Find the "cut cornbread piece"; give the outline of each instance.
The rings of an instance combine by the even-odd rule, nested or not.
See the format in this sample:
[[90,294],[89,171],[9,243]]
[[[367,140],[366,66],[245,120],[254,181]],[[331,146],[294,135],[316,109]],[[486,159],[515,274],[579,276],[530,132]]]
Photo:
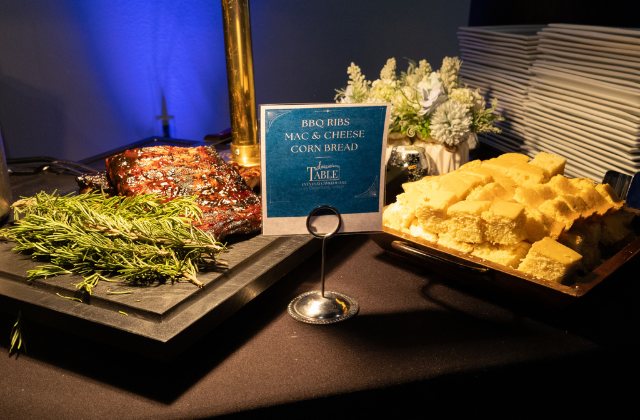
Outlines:
[[552,188],[558,195],[565,194],[576,194],[581,190],[580,182],[573,179],[570,179],[562,175],[557,175],[551,178],[550,178],[546,185]]
[[550,235],[550,229],[551,223],[548,223],[547,219],[537,209],[530,207],[525,207],[525,224],[524,228],[526,236],[526,240],[532,243]]
[[480,215],[491,206],[491,201],[474,201],[464,200],[456,203],[450,206],[447,211],[448,220],[446,222],[447,232],[454,240],[463,242],[474,243],[480,243],[484,241],[483,228],[483,221]]
[[446,219],[446,211],[448,207],[459,200],[455,193],[443,190],[438,190],[424,197],[423,203],[416,208],[415,213],[418,220],[425,230],[437,233],[441,233],[447,230],[444,223]]
[[521,162],[514,162],[506,171],[506,175],[514,180],[515,183],[519,185],[538,184],[542,183],[545,179],[545,174],[543,170],[536,166]]
[[542,151],[536,154],[529,164],[536,166],[540,168],[544,171],[545,175],[545,179],[547,180],[554,176],[563,174],[565,169],[566,159],[561,156],[546,152]]
[[470,192],[466,199],[476,201],[489,201],[500,200],[509,201],[513,197],[513,193],[505,188],[504,186],[496,182],[490,182],[490,183],[476,187],[475,189]]
[[624,205],[624,201],[620,200],[616,193],[609,184],[597,184],[595,188],[598,193],[609,203],[611,209],[618,210]]
[[582,214],[582,218],[586,218],[594,214],[603,215],[611,208],[611,204],[597,191],[596,186],[597,185],[594,181],[584,178],[574,178],[570,180],[572,186],[577,189],[576,195],[584,200],[588,207],[588,211]]
[[470,170],[471,169],[480,168],[482,164],[482,162],[480,159],[477,159],[467,162],[459,167],[458,171]]
[[486,170],[494,177],[499,176],[508,177],[507,172],[508,170],[513,164],[519,161],[510,161],[507,159],[500,160],[497,158],[494,158],[483,161],[481,167]]
[[521,163],[525,163],[529,162],[530,158],[526,155],[521,153],[513,152],[508,152],[502,154],[495,158],[498,159],[496,160],[517,163],[515,162]]
[[481,184],[481,178],[465,176],[468,175],[462,172],[454,171],[440,177],[438,180],[439,189],[454,193],[458,200],[462,200],[476,187]]
[[526,165],[529,159],[529,157],[523,154],[517,153],[506,153],[497,157],[483,161],[481,167],[492,175],[497,182],[502,177],[509,178],[513,183],[517,183],[512,173],[510,173],[511,168],[521,165]]
[[530,249],[531,244],[525,241],[523,241],[518,243],[510,245],[495,245],[487,243],[476,245],[471,253],[472,255],[503,265],[513,268],[517,268]]
[[415,221],[409,226],[408,233],[412,236],[425,240],[429,242],[437,242],[438,238],[438,235],[434,233],[425,230],[422,225],[421,226],[417,220],[413,220]]
[[515,189],[513,197],[514,201],[522,204],[528,207],[536,208],[548,199],[542,192],[544,192],[539,188],[535,188],[535,186],[520,186]]
[[448,248],[467,254],[472,252],[474,248],[474,245],[466,242],[462,242],[455,239],[448,232],[439,235],[438,237],[437,244],[444,247]]
[[518,270],[531,275],[537,278],[560,282],[575,270],[579,266],[582,256],[570,248],[548,237],[546,237],[541,240],[534,243],[527,254],[518,267]]
[[580,215],[571,208],[567,203],[567,202],[560,197],[544,201],[537,209],[550,220],[552,220],[562,224],[566,230],[570,229],[573,223]]
[[585,215],[589,213],[590,209],[586,202],[580,196],[576,195],[565,194],[558,197],[558,198],[566,203],[573,211],[577,213],[578,217],[582,217],[583,213]]
[[588,217],[599,209],[602,204],[606,202],[595,189],[595,184],[585,179],[576,178],[572,179],[567,178],[561,175],[558,175],[551,178],[546,185],[552,189],[557,193],[561,200],[565,201],[570,208],[584,218]]
[[[466,164],[459,168],[456,172],[463,173],[466,175],[470,175],[478,177],[481,179],[481,184],[485,184],[493,181],[493,177],[491,173],[488,169],[482,167],[482,161],[476,160]],[[474,163],[471,165],[469,164]]]
[[603,216],[601,220],[602,226],[602,230],[601,243],[607,246],[613,245],[621,241],[632,233],[631,223],[635,215],[627,211],[622,210],[618,211],[613,211]]
[[498,244],[515,244],[525,239],[526,233],[524,228],[526,219],[523,205],[519,203],[503,201],[494,201],[488,210],[484,211],[481,216],[485,224],[484,236],[487,241]]
[[393,229],[401,231],[404,229],[409,227],[415,218],[415,213],[409,210],[398,201],[390,204],[383,209],[383,225]]

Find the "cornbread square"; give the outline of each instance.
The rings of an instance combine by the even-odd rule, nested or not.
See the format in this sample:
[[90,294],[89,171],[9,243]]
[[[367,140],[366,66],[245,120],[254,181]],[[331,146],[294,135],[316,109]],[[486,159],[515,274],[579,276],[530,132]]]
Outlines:
[[567,203],[567,202],[560,197],[557,197],[551,200],[547,200],[538,207],[539,211],[550,220],[552,220],[564,225],[565,229],[570,229],[573,223],[580,215],[572,209]]
[[518,186],[515,190],[513,198],[516,202],[520,203],[528,207],[536,208],[543,203],[547,199],[540,189],[532,186]]
[[458,241],[472,243],[480,243],[484,241],[483,228],[484,223],[481,217],[482,213],[490,207],[491,201],[474,201],[464,200],[456,203],[450,206],[447,211],[448,220],[446,221],[447,233],[454,239]]
[[454,193],[458,200],[462,200],[476,187],[482,183],[481,179],[477,177],[469,177],[464,173],[455,171],[440,177],[438,181],[440,190],[445,190]]
[[475,163],[472,165],[466,164],[459,168],[456,172],[461,173],[479,178],[481,181],[481,185],[486,184],[493,181],[493,177],[490,171],[485,168],[481,167],[481,161],[476,160],[469,163]]
[[446,212],[449,206],[459,201],[455,193],[448,191],[440,190],[432,193],[424,197],[424,202],[416,208],[415,213],[416,216],[421,225],[427,230],[436,233],[441,233],[446,231],[445,220],[446,222]]
[[492,243],[501,244],[515,244],[525,239],[526,235],[524,227],[526,222],[524,208],[522,204],[513,202],[501,201],[495,201],[488,210],[482,213],[482,218],[485,223],[484,235],[486,240]]
[[525,163],[529,162],[530,158],[526,155],[521,153],[513,152],[507,152],[509,153],[504,153],[500,155],[496,158],[497,160],[502,161],[516,163]]
[[545,173],[541,168],[528,164],[530,163],[515,162],[506,170],[506,175],[514,180],[518,185],[539,184],[545,181]]
[[534,208],[529,207],[525,207],[525,224],[524,228],[526,236],[526,240],[532,243],[542,239],[544,237],[550,235],[550,225],[542,214]]
[[595,188],[598,193],[607,201],[611,209],[619,210],[624,204],[624,202],[618,198],[615,192],[610,185],[606,184],[597,184]]
[[418,221],[414,219],[414,222],[409,226],[408,233],[412,236],[425,240],[429,242],[437,242],[438,238],[437,234],[430,232],[424,229],[422,225],[420,225]]
[[546,180],[547,180],[554,176],[563,174],[565,169],[566,159],[558,155],[553,154],[541,151],[535,155],[533,159],[528,163],[532,165],[540,168],[544,171]]
[[497,158],[494,158],[483,161],[481,167],[486,170],[495,178],[501,176],[510,178],[507,173],[508,169],[512,166],[514,162],[507,159],[500,160]]
[[518,270],[529,274],[537,278],[560,282],[577,269],[582,259],[581,255],[570,248],[550,238],[546,237],[541,240],[534,243],[525,257],[518,267]]
[[494,245],[487,243],[480,244],[475,246],[471,254],[480,258],[499,264],[513,268],[517,268],[530,249],[531,244],[525,241],[524,241],[511,245]]
[[448,232],[439,235],[437,243],[438,245],[458,251],[462,253],[468,254],[472,252],[474,248],[474,245],[466,242],[462,242],[455,239]]
[[579,181],[575,181],[566,177],[562,175],[556,175],[550,179],[546,184],[553,189],[558,195],[567,194],[575,194],[579,192],[581,188]]
[[594,214],[603,215],[612,207],[607,200],[597,191],[595,183],[589,180],[583,179],[577,179],[572,182],[578,189],[577,196],[584,200],[588,207],[588,211],[585,211],[582,215],[582,217],[588,217]]
[[584,216],[590,212],[589,206],[587,204],[580,196],[576,195],[565,194],[558,197],[559,199],[563,201],[575,212],[580,216]]
[[401,231],[409,227],[415,218],[415,213],[409,210],[398,201],[394,202],[383,208],[383,215],[382,217],[383,225],[390,228]]
[[490,183],[476,187],[475,189],[471,191],[467,197],[467,200],[480,201],[488,201],[501,200],[506,201],[510,200],[513,196],[513,192],[509,190],[502,185],[496,182],[490,182]]

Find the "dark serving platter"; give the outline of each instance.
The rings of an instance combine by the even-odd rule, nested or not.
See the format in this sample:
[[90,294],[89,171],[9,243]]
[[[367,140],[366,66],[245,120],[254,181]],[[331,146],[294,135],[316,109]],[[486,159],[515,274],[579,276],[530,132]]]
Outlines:
[[[11,251],[14,244],[0,241],[0,310],[12,316],[20,315],[25,319],[101,341],[158,359],[169,359],[182,352],[196,340],[210,331],[276,282],[320,248],[311,235],[286,236],[264,236],[260,234],[231,240],[226,251],[219,256],[229,264],[225,270],[199,273],[198,279],[205,285],[201,289],[188,282],[139,287],[102,282],[94,289],[93,294],[82,302],[77,301],[78,293],[75,286],[81,279],[76,276],[60,276],[42,280],[27,281],[26,272],[38,264],[29,258]],[[28,164],[37,170],[16,171],[10,178],[14,199],[41,191],[57,191],[62,194],[78,191],[74,164],[70,173],[68,162],[60,166],[61,170],[50,170],[57,161],[47,158],[44,163],[18,162],[17,166]],[[132,145],[136,147],[147,145],[174,144],[194,145],[190,142],[154,138]],[[80,165],[90,165],[98,169],[104,155],[82,161]]]
[[627,241],[611,256],[590,272],[564,283],[538,278],[496,263],[435,244],[386,227],[383,232],[373,235],[373,239],[382,249],[395,256],[412,260],[418,264],[442,273],[447,279],[455,281],[463,285],[489,292],[496,292],[519,301],[551,308],[561,308],[585,296],[640,253],[640,235]]

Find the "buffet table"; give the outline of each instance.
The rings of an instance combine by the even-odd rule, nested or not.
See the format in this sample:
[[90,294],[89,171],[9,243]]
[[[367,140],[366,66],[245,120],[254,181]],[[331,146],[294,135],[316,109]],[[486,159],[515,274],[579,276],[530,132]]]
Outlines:
[[[0,336],[5,357],[0,357],[0,418],[136,418],[275,417],[316,418],[379,415],[426,417],[437,410],[449,413],[471,410],[509,413],[512,405],[540,411],[560,402],[573,412],[605,407],[610,413],[632,406],[636,390],[625,385],[637,372],[636,348],[638,311],[637,257],[591,293],[570,306],[559,308],[530,304],[458,285],[442,273],[384,252],[369,235],[349,235],[332,238],[327,247],[326,288],[353,296],[360,304],[360,314],[344,322],[330,325],[309,325],[298,322],[287,314],[287,305],[296,295],[319,288],[320,265],[319,252],[301,262],[297,267],[173,359],[162,361],[30,319],[23,326],[28,352],[8,357],[8,336],[17,314],[1,311]],[[44,173],[12,178],[15,191],[69,185],[70,175]]]

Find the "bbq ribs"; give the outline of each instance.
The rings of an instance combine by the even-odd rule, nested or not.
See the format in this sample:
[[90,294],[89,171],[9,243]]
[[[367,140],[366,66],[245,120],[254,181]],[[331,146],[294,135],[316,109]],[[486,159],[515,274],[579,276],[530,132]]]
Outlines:
[[[203,211],[203,219],[199,227],[212,232],[217,239],[221,240],[230,235],[255,233],[261,229],[261,206],[260,199],[247,184],[236,169],[221,158],[213,147],[204,146],[192,147],[166,146],[152,146],[127,150],[106,159],[106,181],[115,193],[127,196],[148,193],[157,193],[170,198],[189,195],[196,196],[199,204]],[[99,181],[97,177],[83,181],[95,183]],[[83,180],[78,179],[82,186]]]

